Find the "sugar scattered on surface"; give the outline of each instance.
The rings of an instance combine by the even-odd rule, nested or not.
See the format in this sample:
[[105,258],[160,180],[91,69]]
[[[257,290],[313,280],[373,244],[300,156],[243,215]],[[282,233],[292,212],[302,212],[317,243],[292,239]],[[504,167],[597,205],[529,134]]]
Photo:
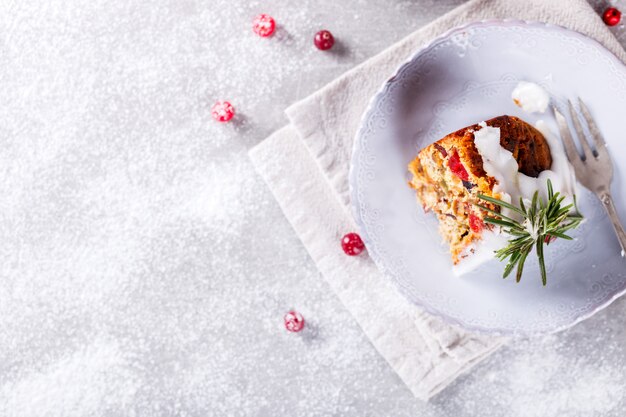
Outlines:
[[[401,416],[526,415],[510,404],[537,401],[536,389],[509,380],[510,363],[533,364],[551,347],[563,353],[552,357],[563,400],[577,392],[573,382],[582,376],[603,384],[626,386],[623,373],[605,373],[608,366],[624,370],[624,304],[613,306],[609,313],[555,339],[507,348],[437,397],[431,405],[418,402],[378,354],[320,276],[270,194],[248,161],[246,150],[285,123],[283,108],[463,1],[350,1],[246,2],[191,0],[81,2],[73,1],[0,3],[0,33],[5,64],[0,70],[4,89],[0,99],[1,226],[3,234],[0,292],[0,416],[267,416],[386,415]],[[586,405],[584,415],[620,415],[626,403],[610,394]],[[275,17],[280,27],[273,38],[261,39],[250,30],[251,18],[264,11]],[[342,47],[327,55],[312,47],[312,36],[322,25],[334,33]],[[282,314],[293,306],[303,313],[308,325],[305,334],[287,334],[282,327]],[[226,126],[212,121],[209,107],[218,99],[231,100],[238,115]],[[575,415],[574,404],[561,406],[560,416]],[[538,399],[550,400],[548,391]]]
[[125,414],[141,384],[145,382],[140,380],[135,370],[130,367],[131,362],[115,342],[98,340],[93,343],[85,346],[66,357],[62,357],[43,369],[31,371],[15,382],[9,382],[0,387],[0,409],[2,416],[17,415],[26,417],[53,416],[63,417],[97,415],[102,412]]

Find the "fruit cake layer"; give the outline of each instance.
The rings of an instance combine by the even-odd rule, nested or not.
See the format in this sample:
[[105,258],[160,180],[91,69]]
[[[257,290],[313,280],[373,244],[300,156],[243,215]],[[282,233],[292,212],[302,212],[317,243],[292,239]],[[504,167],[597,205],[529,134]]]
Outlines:
[[[475,241],[480,239],[484,229],[490,227],[483,222],[484,213],[474,205],[479,202],[495,210],[498,208],[478,199],[478,194],[501,198],[494,190],[497,180],[486,173],[483,167],[483,159],[475,145],[474,133],[483,128],[478,123],[464,128],[450,134],[421,150],[418,155],[409,165],[408,169],[414,175],[409,185],[416,190],[418,199],[426,212],[433,211],[438,218],[440,233],[449,246],[454,265],[470,254],[466,249]],[[518,171],[530,177],[537,177],[539,173],[550,168],[552,163],[549,145],[544,137],[537,129],[516,117],[503,115],[486,121],[486,125],[500,130],[500,146],[511,152],[518,164]]]

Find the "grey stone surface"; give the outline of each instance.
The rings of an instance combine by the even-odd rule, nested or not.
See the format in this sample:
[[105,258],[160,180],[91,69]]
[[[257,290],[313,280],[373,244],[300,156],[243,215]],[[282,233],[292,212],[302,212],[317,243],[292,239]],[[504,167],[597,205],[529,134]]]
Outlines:
[[[265,185],[254,173],[246,150],[286,123],[283,108],[458,4],[462,0],[299,0],[238,1],[220,0],[116,0],[106,1],[1,1],[0,6],[0,232],[2,236],[0,292],[0,416],[559,416],[619,416],[626,407],[626,302],[622,299],[597,316],[562,334],[509,344],[428,403],[418,402],[379,356],[317,272]],[[275,37],[263,40],[252,34],[249,22],[261,11],[273,15],[281,25]],[[229,99],[239,112],[234,122],[222,126],[211,119],[209,109],[215,99]],[[309,322],[304,334],[287,334],[282,327],[282,314],[292,306],[301,311]],[[331,53],[318,52],[312,45],[312,35],[320,28],[332,30],[339,42]],[[622,25],[614,30],[626,46],[626,36]],[[593,2],[600,11],[606,2]],[[626,11],[626,1],[615,3]]]

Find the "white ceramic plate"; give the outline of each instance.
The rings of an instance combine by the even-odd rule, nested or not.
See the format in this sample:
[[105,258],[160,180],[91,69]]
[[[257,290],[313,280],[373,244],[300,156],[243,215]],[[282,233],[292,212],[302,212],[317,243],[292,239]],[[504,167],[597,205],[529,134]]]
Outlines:
[[580,96],[585,100],[604,134],[615,164],[615,175],[612,190],[621,218],[626,221],[626,137],[623,132],[626,121],[626,67],[600,44],[576,32],[552,25],[517,21],[484,21],[452,30],[419,51],[386,82],[365,113],[355,144],[350,175],[351,196],[355,216],[370,256],[406,297],[431,312],[469,329],[502,334],[531,335],[564,329],[594,314],[626,291],[626,260],[620,256],[620,249],[609,222],[596,198],[580,186],[577,191],[580,208],[588,220],[575,234],[577,240],[570,242],[560,240],[549,246],[546,253],[548,276],[548,287],[542,287],[536,260],[528,261],[521,284],[512,279],[502,280],[503,265],[495,260],[460,278],[453,276],[447,247],[440,243],[435,216],[424,214],[407,182],[409,178],[406,167],[420,149],[455,130],[502,114],[517,116],[533,124],[542,118],[557,132],[553,114],[529,115],[513,104],[509,94],[520,80],[534,81],[547,89],[557,106],[564,109],[564,100]]

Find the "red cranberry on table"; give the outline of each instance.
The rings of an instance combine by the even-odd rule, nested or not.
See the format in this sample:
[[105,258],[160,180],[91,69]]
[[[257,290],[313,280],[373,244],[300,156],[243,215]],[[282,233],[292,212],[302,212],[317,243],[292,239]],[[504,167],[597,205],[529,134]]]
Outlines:
[[621,13],[617,8],[613,7],[608,7],[604,12],[602,16],[604,23],[609,26],[614,26],[618,24],[620,22],[621,18]]
[[317,48],[321,50],[327,50],[331,48],[334,44],[334,38],[332,34],[327,30],[321,30],[315,34],[314,43]]
[[292,310],[285,314],[284,319],[284,324],[287,331],[293,332],[297,332],[301,331],[304,327],[305,321],[302,315],[296,311]]
[[253,31],[258,35],[262,37],[269,37],[274,33],[276,26],[275,20],[270,16],[266,14],[260,14],[253,19]]
[[355,233],[349,233],[342,237],[341,244],[342,248],[345,254],[351,256],[355,256],[360,254],[365,249],[365,245],[359,235]]
[[216,120],[220,122],[227,122],[232,119],[235,113],[232,105],[227,101],[217,101],[213,106],[211,110],[212,117]]

